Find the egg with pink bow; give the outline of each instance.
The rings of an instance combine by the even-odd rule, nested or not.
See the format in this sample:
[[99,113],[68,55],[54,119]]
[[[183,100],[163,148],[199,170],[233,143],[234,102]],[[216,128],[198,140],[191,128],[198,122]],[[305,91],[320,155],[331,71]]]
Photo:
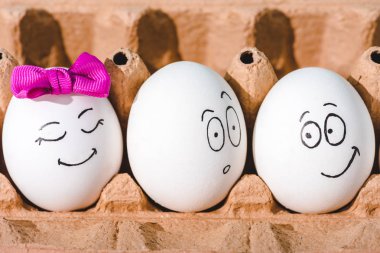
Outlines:
[[7,169],[13,181],[25,197],[40,208],[53,211],[67,211],[85,208],[93,204],[98,199],[103,188],[107,183],[118,171],[121,164],[123,149],[122,135],[120,125],[114,109],[107,98],[110,86],[110,79],[103,64],[93,56],[85,53],[80,56],[70,69],[60,68],[43,69],[35,66],[22,66],[16,67],[12,75],[11,89],[14,95],[8,107],[4,121],[2,145]]

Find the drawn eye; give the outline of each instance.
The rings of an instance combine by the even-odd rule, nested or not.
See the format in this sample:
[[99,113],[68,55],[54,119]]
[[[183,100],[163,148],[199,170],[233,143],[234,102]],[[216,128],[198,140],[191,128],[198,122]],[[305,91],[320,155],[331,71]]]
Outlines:
[[228,135],[230,140],[233,146],[235,147],[239,146],[241,139],[241,128],[239,119],[235,110],[232,106],[228,106],[226,110],[226,116]]
[[341,117],[336,114],[332,113],[331,113],[327,115],[327,116],[324,123],[324,132],[326,140],[329,144],[333,146],[337,146],[341,144],[344,140],[346,135],[346,127],[345,123]]
[[49,142],[54,142],[62,140],[66,135],[67,132],[65,131],[63,135],[55,139],[47,139],[40,137],[34,141],[38,143],[38,145],[41,145],[42,141]]
[[86,131],[88,130],[81,129],[81,131],[88,134],[91,133],[97,129],[99,125],[105,125],[103,124],[104,120],[105,119],[102,119],[98,120],[98,121],[96,125],[93,129]]
[[321,141],[321,130],[319,126],[316,122],[311,121],[307,121],[303,126],[301,130],[301,140],[302,142],[306,147],[311,149],[317,147]]
[[207,136],[209,145],[212,150],[216,152],[220,151],[223,148],[225,140],[225,135],[223,126],[221,120],[217,117],[212,117],[208,123],[207,128]]

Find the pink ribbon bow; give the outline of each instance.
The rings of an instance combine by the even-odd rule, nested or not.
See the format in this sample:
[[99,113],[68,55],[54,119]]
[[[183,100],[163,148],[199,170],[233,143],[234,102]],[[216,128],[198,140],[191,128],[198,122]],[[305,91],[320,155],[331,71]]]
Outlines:
[[35,98],[47,94],[55,94],[53,95],[76,93],[96,97],[108,97],[110,86],[110,77],[105,67],[101,61],[94,56],[87,53],[82,53],[70,68],[57,67],[46,69],[35,66],[24,65],[15,67],[12,74],[11,81],[11,90],[15,97],[20,98]]

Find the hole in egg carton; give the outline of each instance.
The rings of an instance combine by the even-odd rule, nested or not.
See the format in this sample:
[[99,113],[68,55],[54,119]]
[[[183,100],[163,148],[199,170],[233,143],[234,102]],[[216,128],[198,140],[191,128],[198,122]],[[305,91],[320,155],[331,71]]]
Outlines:
[[372,61],[378,64],[380,64],[380,51],[376,50],[377,51],[373,51],[370,56]]
[[126,65],[128,61],[128,59],[126,55],[122,52],[120,52],[116,53],[113,57],[113,62],[117,65]]
[[245,64],[252,64],[254,62],[253,53],[250,51],[246,51],[242,53],[240,57],[240,61]]

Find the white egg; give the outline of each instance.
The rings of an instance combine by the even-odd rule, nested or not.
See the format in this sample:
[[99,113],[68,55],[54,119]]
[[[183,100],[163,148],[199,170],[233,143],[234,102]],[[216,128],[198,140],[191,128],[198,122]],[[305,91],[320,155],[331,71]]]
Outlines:
[[266,182],[276,199],[286,208],[303,213],[324,213],[336,210],[346,205],[354,198],[358,191],[370,174],[374,159],[375,149],[374,130],[369,113],[363,101],[356,91],[347,81],[337,74],[325,69],[312,67],[298,70],[283,77],[271,90],[260,107],[253,134],[253,154],[258,174]]
[[94,203],[98,198],[103,187],[118,171],[121,163],[123,147],[121,129],[113,107],[106,98],[99,98],[77,95],[45,95],[35,99],[18,99],[13,96],[6,113],[3,130],[3,148],[6,165],[11,178],[26,198],[41,208],[54,211],[66,211],[84,208]]
[[147,194],[157,203],[172,210],[187,212],[205,210],[217,204],[225,198],[233,185],[240,176],[245,163],[247,143],[244,117],[238,100],[232,89],[222,77],[208,67],[192,62],[178,62],[166,66],[155,73],[143,84],[138,93],[132,106],[129,118],[127,133],[128,156],[133,173],[138,182]]

